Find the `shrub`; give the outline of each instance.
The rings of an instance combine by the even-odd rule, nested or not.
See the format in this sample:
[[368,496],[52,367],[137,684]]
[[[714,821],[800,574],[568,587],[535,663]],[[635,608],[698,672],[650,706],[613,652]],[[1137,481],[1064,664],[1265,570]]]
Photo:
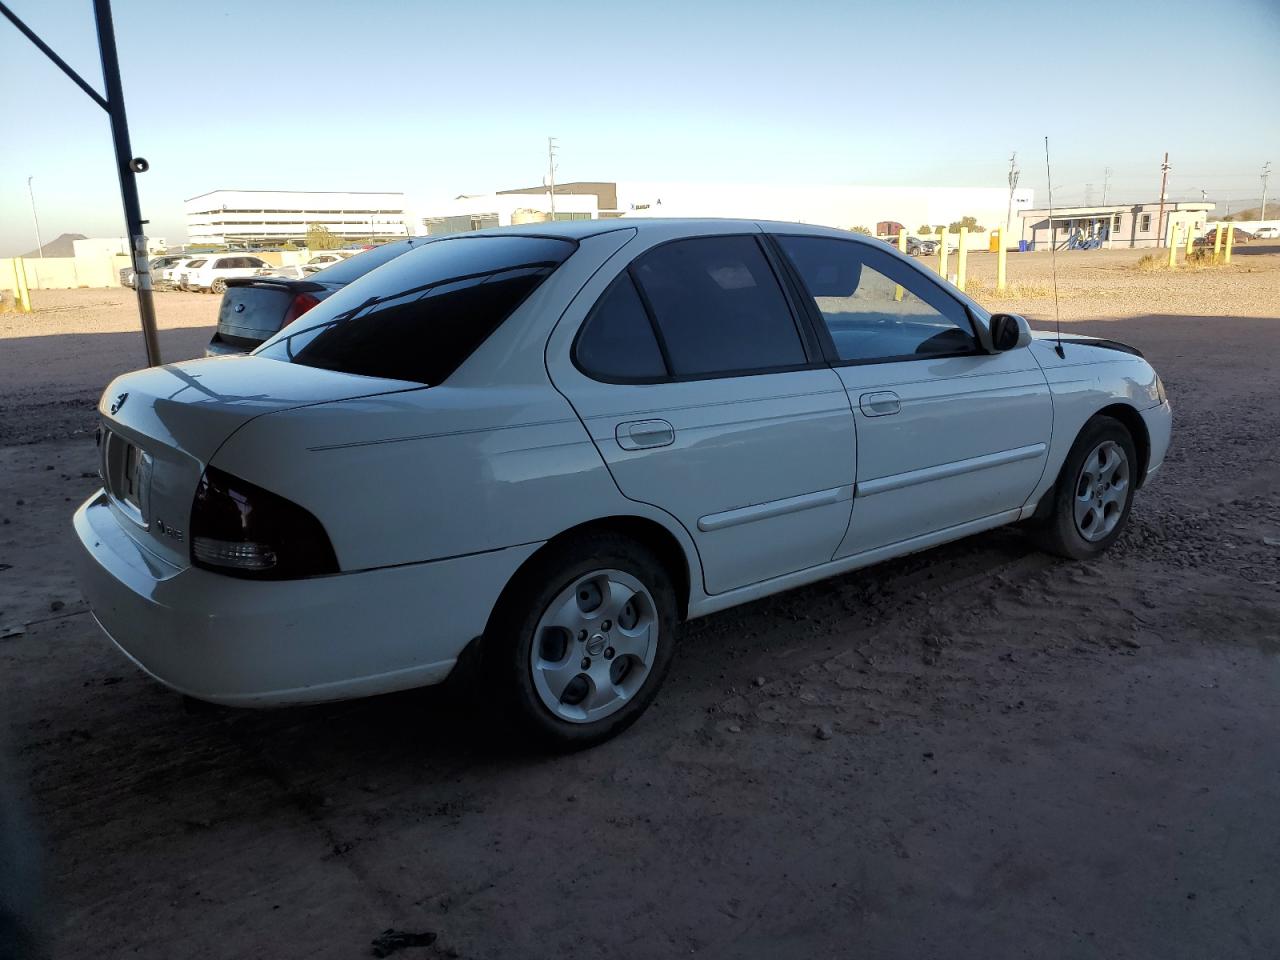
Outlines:
[[861,225],[856,225],[849,228],[850,232],[852,232],[870,236],[872,235],[872,231],[866,227]]
[[977,233],[985,232],[985,227],[978,225],[975,217],[969,216],[964,216],[958,221],[951,223],[948,227],[948,232],[958,234],[962,227],[967,227],[970,232]]

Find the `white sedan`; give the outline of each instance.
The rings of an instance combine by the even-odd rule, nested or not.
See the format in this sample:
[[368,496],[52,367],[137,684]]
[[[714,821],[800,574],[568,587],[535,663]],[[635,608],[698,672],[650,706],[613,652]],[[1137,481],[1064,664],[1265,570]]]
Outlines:
[[1019,520],[1048,550],[1083,561],[1104,551],[1124,530],[1136,490],[1158,471],[1170,439],[1171,415],[1160,379],[1137,350],[1105,339],[1037,340],[1021,316],[993,315],[885,244],[831,228],[740,221],[607,220],[485,231],[427,243],[350,283],[249,355],[198,360],[130,373],[112,382],[100,402],[103,488],[76,511],[84,591],[101,626],[132,661],[169,687],[203,700],[251,707],[349,698],[441,682],[463,662],[515,728],[562,746],[594,744],[631,724],[652,700],[672,659],[681,621]]

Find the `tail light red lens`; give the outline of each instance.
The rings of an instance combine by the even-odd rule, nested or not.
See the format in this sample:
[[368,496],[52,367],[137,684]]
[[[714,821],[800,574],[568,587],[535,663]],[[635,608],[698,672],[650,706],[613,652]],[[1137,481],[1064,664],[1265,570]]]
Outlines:
[[191,523],[191,559],[195,566],[234,576],[256,579],[292,579],[338,573],[339,569],[332,545],[321,523],[307,510],[276,494],[210,466],[202,477],[194,499]]
[[315,306],[319,304],[320,300],[308,293],[303,292],[296,295],[287,310],[283,318],[282,327],[289,325]]

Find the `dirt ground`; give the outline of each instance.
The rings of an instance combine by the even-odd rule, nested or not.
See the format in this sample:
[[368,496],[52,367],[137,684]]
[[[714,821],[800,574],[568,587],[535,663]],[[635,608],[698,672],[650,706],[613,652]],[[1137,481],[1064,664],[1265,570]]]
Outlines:
[[[87,614],[70,573],[72,507],[95,488],[91,405],[107,379],[141,359],[127,294],[100,291],[36,294],[36,318],[0,318],[0,710],[42,841],[48,937],[54,957],[357,958],[385,928],[439,934],[434,945],[401,956],[489,958],[594,957],[1143,958],[1280,957],[1280,353],[1280,246],[1239,248],[1232,269],[1168,275],[1134,272],[1132,251],[1060,256],[1063,326],[1136,344],[1162,373],[1175,409],[1174,445],[1157,481],[1138,495],[1131,525],[1111,553],[1091,564],[1071,564],[1036,553],[1016,530],[1001,530],[692,622],[656,706],[623,737],[587,753],[549,759],[508,750],[475,733],[467,710],[435,691],[276,712],[191,711],[113,652]],[[173,293],[159,298],[166,358],[198,354],[209,334],[215,298]],[[987,303],[1047,320],[1047,256],[1009,257],[1022,296]],[[979,283],[994,274],[994,257],[970,258]]]

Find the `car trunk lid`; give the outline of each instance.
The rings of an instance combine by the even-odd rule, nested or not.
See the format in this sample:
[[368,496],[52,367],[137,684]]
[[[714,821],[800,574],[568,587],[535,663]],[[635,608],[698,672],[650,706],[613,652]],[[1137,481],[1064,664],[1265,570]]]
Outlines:
[[281,329],[284,318],[297,297],[305,293],[318,300],[328,295],[329,291],[323,284],[305,280],[292,280],[284,278],[243,278],[227,280],[227,287],[220,305],[217,331],[220,339],[249,350],[272,336]]
[[113,380],[100,401],[99,464],[105,488],[120,525],[136,542],[174,565],[182,568],[189,563],[188,528],[194,495],[202,473],[216,450],[240,427],[261,415],[308,405],[422,388],[420,384],[358,376],[248,356],[194,361],[136,371]]

